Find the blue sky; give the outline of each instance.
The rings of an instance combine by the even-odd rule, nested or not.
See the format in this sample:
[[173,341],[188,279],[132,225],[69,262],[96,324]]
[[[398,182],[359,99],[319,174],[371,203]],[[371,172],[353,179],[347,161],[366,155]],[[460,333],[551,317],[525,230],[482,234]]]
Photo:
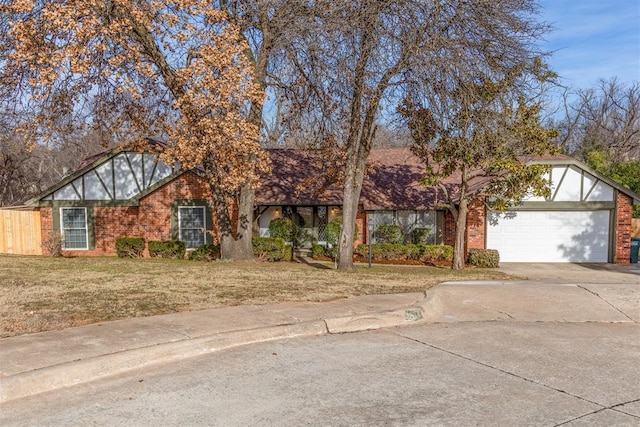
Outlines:
[[599,78],[608,79],[615,76],[622,82],[640,81],[640,0],[541,0],[541,20],[553,25],[554,31],[546,36],[546,43],[541,44],[543,48],[554,52],[549,61],[553,70],[560,75],[563,84],[577,88],[586,88],[594,86]]

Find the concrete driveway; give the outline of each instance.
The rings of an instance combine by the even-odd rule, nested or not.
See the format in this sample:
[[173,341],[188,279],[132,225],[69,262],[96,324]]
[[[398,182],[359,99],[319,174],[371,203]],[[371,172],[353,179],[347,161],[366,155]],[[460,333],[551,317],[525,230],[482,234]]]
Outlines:
[[573,284],[578,283],[611,284],[633,284],[640,285],[640,264],[622,265],[595,263],[585,263],[581,264],[565,263],[500,263],[500,270],[505,272],[505,273],[535,281],[551,283],[569,283]]

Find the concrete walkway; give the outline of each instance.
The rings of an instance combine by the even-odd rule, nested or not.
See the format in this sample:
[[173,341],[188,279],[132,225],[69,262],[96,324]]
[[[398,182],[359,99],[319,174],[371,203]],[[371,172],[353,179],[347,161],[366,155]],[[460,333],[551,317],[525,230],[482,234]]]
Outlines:
[[[595,277],[602,283],[553,283],[540,281],[484,282],[446,283],[431,289],[425,294],[408,294],[365,296],[322,303],[290,304],[263,306],[242,306],[117,321],[58,331],[0,339],[0,403],[98,379],[161,363],[167,363],[242,345],[287,338],[359,331],[428,322],[496,321],[553,322],[640,322],[640,276],[630,271],[605,270],[600,276],[588,275],[584,278]],[[557,265],[553,273],[542,268],[520,266],[504,268],[507,272],[521,275],[539,271],[556,274],[565,267]]]

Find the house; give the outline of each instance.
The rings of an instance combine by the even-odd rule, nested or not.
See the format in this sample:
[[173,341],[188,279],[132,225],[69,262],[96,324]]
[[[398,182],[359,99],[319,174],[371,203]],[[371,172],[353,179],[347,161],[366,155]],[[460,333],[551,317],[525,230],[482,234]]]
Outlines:
[[[177,165],[166,164],[157,156],[162,144],[150,140],[149,150],[141,152],[120,148],[89,158],[74,172],[26,204],[39,211],[42,242],[61,232],[66,253],[88,255],[114,255],[116,238],[137,236],[150,240],[178,239],[185,241],[189,249],[214,239],[206,230],[217,230],[206,183],[197,170],[183,170]],[[551,166],[552,197],[547,200],[529,198],[519,206],[506,212],[491,212],[481,200],[471,205],[465,237],[467,248],[491,248],[499,250],[502,261],[553,262],[612,262],[624,264],[629,262],[632,204],[640,202],[639,196],[567,157],[539,160]],[[357,218],[359,243],[367,241],[367,224],[371,221],[374,231],[380,224],[401,224],[409,241],[414,228],[428,229],[430,243],[453,244],[455,224],[450,213],[442,207],[444,197],[437,189],[421,185],[424,166],[407,148],[385,148],[371,151]],[[265,177],[256,194],[254,234],[266,236],[270,220],[282,216],[289,217],[302,227],[302,246],[323,241],[326,224],[341,213],[341,189],[332,176],[332,167],[317,152],[310,150],[270,149],[273,173]],[[455,182],[445,183],[455,192]]]

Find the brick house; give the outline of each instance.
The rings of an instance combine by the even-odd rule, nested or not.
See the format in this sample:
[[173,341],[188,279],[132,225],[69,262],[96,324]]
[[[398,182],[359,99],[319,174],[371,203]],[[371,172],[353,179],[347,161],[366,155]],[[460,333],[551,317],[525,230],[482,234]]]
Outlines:
[[[215,240],[216,223],[207,186],[197,170],[182,170],[176,165],[165,164],[156,154],[162,145],[151,140],[149,152],[137,152],[119,148],[87,159],[76,171],[27,203],[40,212],[42,241],[57,233],[63,234],[65,253],[80,255],[114,255],[116,238],[137,236],[150,240],[180,239],[190,248]],[[466,248],[498,248],[502,261],[555,262],[612,262],[624,264],[629,262],[632,204],[640,202],[640,196],[601,176],[580,163],[566,156],[538,161],[550,165],[553,195],[549,200],[530,198],[517,207],[505,212],[490,212],[480,199],[470,206],[466,234]],[[429,242],[452,244],[455,228],[452,216],[442,205],[444,198],[435,188],[422,186],[421,181],[424,166],[406,147],[372,150],[362,192],[358,217],[358,243],[367,242],[367,224],[371,221],[374,230],[381,224],[400,224],[408,241],[415,228],[427,229]],[[273,172],[265,177],[256,194],[254,235],[268,236],[268,223],[275,218],[286,215],[300,225],[302,232],[301,246],[324,240],[324,226],[341,212],[341,191],[331,178],[328,167],[314,150],[269,149]],[[455,191],[454,181],[446,183]]]

